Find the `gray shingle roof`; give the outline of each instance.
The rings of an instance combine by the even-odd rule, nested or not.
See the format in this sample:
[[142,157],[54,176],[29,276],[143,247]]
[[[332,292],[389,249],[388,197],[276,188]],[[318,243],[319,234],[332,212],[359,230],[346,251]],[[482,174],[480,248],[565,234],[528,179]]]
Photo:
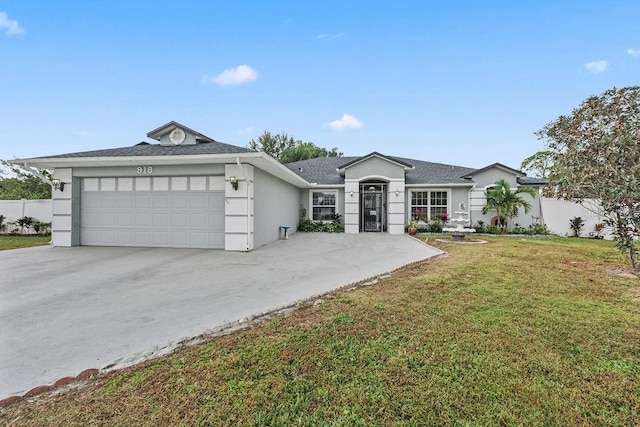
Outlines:
[[284,164],[284,165],[310,183],[316,183],[324,185],[344,184],[344,177],[339,175],[337,168],[346,163],[361,158],[359,157],[321,157],[317,158]]
[[201,142],[194,145],[163,146],[159,144],[139,144],[128,147],[114,148],[64,154],[40,157],[41,158],[77,158],[100,157],[117,157],[140,156],[163,156],[186,155],[215,154],[226,154],[256,152],[254,150],[214,141],[212,142]]
[[[386,157],[402,164],[413,165],[414,169],[406,173],[406,184],[473,184],[472,180],[460,178],[476,169],[457,166],[390,156]],[[285,165],[295,173],[310,182],[322,185],[331,185],[344,184],[344,177],[337,172],[338,168],[356,161],[362,158],[360,155],[355,157],[324,157],[289,163]]]
[[544,185],[548,184],[548,180],[542,178],[532,177],[524,176],[526,177],[518,177],[517,180],[518,184],[523,185]]

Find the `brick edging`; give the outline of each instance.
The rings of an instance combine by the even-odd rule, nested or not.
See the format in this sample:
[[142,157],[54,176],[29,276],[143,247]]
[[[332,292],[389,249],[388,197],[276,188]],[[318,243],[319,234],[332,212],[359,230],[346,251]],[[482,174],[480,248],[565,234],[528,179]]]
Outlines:
[[42,385],[34,387],[22,395],[14,395],[0,400],[0,408],[4,408],[16,402],[39,395],[43,393],[51,391],[55,389],[63,387],[76,382],[83,381],[95,376],[99,373],[98,369],[93,368],[91,369],[87,369],[81,372],[76,377],[64,377],[57,380],[51,385]]

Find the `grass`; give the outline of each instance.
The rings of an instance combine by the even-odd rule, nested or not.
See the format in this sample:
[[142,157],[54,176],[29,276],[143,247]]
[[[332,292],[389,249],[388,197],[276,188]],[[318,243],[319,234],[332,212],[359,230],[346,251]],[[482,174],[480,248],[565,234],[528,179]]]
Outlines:
[[625,261],[608,242],[582,239],[541,239],[489,238],[486,246],[439,245],[450,253],[447,258],[410,265],[375,285],[331,294],[323,304],[305,306],[286,318],[275,318],[247,330],[221,337],[121,371],[103,375],[81,387],[61,394],[17,403],[0,412],[0,421],[13,426],[70,425],[174,425],[178,426],[217,425],[339,425],[636,425],[640,417],[640,290],[638,280],[611,276],[606,270],[625,268]]
[[0,235],[0,250],[5,250],[23,248],[36,246],[47,245],[51,240],[51,236],[33,236],[27,235],[23,236],[17,235]]

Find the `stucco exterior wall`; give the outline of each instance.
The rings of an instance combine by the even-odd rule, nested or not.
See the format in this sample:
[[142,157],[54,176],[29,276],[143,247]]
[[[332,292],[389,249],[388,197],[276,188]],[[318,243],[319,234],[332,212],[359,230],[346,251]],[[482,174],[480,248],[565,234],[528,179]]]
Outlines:
[[[470,192],[470,197],[469,204],[471,213],[472,225],[476,225],[478,221],[482,221],[486,224],[490,224],[492,218],[496,216],[495,209],[486,214],[482,214],[482,209],[486,203],[485,193],[487,188],[493,186],[498,180],[503,179],[507,180],[513,190],[521,186],[517,182],[517,176],[502,169],[496,167],[482,172],[478,174],[473,175],[473,179],[477,184],[475,188]],[[519,215],[510,220],[511,227],[517,225],[527,227],[533,223],[542,221],[541,204],[538,188],[532,187],[536,192],[535,197],[525,194],[521,196],[531,204],[531,210],[526,214],[522,208],[519,209]]]
[[[305,210],[305,214],[304,218],[308,220],[311,216],[310,201],[310,191],[312,190],[306,189],[299,189],[300,197],[300,203],[298,207],[299,210],[301,205]],[[298,218],[296,222],[296,227],[300,219],[300,213],[298,210]]]
[[369,177],[374,177],[378,176],[385,177],[389,179],[400,179],[404,180],[404,168],[387,160],[376,157],[372,157],[346,168],[345,173],[345,180],[356,180],[360,181],[364,179],[369,179]]
[[[525,213],[523,208],[519,208],[519,215],[510,220],[510,225],[513,226],[519,225],[520,226],[527,227],[535,222],[542,222],[541,205],[541,200],[537,188],[533,188],[537,191],[535,197],[525,194],[521,196],[531,204],[531,210],[527,213]],[[481,210],[485,203],[484,194],[482,192],[482,204],[476,204],[480,207],[472,211],[472,215],[473,225],[476,225],[481,219],[486,225],[490,224],[492,218],[496,216],[496,211],[492,210],[486,214],[482,214]],[[481,202],[477,195],[476,197],[476,203]]]
[[483,171],[479,173],[475,173],[472,178],[475,183],[477,188],[482,187],[482,188],[493,185],[497,181],[501,179],[505,179],[513,187],[517,187],[517,177],[515,174],[507,172],[505,170],[495,167],[494,168]]
[[300,202],[300,193],[299,189],[257,168],[255,172],[254,195],[254,201],[256,208],[254,214],[254,247],[258,247],[278,239],[280,235],[280,225],[290,226],[289,233],[291,234],[296,231],[298,223]]

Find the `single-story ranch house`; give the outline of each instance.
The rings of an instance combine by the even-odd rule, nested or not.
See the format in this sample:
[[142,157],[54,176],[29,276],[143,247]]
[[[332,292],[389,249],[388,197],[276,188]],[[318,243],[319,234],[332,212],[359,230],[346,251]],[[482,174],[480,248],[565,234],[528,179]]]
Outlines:
[[[375,232],[402,234],[411,215],[417,210],[425,221],[445,212],[452,216],[462,202],[469,210],[471,224],[481,220],[488,223],[494,214],[482,215],[485,191],[503,177],[515,188],[521,185],[539,187],[544,183],[519,171],[497,163],[480,169],[467,168],[385,155],[375,152],[359,157],[317,158],[283,165],[265,153],[216,141],[179,123],[173,121],[147,133],[148,137],[160,143],[143,142],[126,147],[15,160],[11,163],[54,170],[52,242],[54,246],[75,246],[79,245],[210,248],[238,251],[247,251],[279,239],[282,225],[290,225],[293,233],[303,211],[311,220],[331,220],[334,214],[342,214],[346,233]],[[540,213],[539,200],[530,200],[533,208],[529,215],[522,214],[513,221],[527,227]]]

